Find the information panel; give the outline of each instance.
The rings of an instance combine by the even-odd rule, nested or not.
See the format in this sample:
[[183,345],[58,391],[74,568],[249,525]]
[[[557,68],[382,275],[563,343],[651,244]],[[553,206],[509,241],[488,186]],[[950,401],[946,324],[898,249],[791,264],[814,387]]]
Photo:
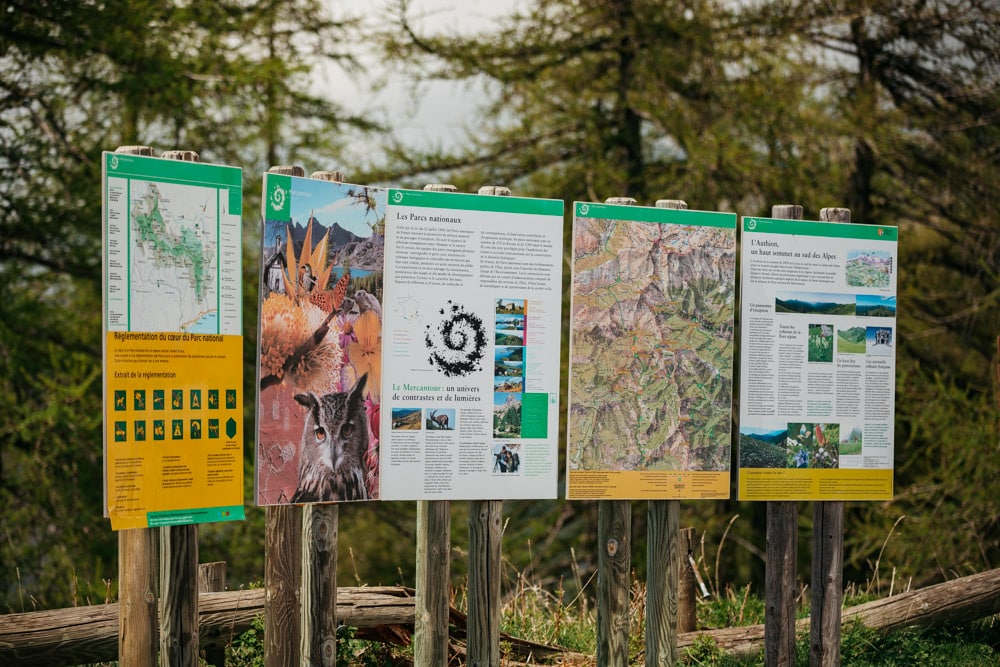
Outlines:
[[897,228],[884,226],[743,218],[739,457],[739,498],[743,500],[884,500],[892,497],[897,265]]
[[114,529],[243,519],[242,393],[241,230],[242,174],[238,168],[111,153],[103,154],[103,296],[105,423],[104,442],[105,508]]
[[381,477],[385,499],[509,499],[554,498],[557,494],[561,280],[563,214],[562,201],[448,193],[390,190],[386,222],[386,285]]
[[567,497],[571,499],[668,499],[729,497],[734,334],[736,215],[732,214],[576,202],[574,206],[567,465]]
[[261,505],[371,500],[380,496],[378,466],[382,363],[382,304],[386,194],[385,189],[266,173],[264,183],[260,316],[257,429],[256,502]]

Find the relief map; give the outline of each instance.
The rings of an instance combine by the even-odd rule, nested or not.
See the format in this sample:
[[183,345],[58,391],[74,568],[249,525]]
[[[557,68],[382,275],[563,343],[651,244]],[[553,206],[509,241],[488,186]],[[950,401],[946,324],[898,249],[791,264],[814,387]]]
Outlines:
[[568,466],[570,470],[641,471],[727,471],[730,459],[736,241],[734,228],[641,222],[580,217],[574,220]]

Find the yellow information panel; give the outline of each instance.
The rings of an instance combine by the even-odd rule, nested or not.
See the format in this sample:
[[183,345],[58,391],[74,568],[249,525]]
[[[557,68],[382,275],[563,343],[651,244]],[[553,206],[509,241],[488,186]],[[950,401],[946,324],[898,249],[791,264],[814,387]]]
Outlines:
[[633,499],[715,499],[729,497],[730,472],[690,471],[589,471],[569,470],[568,475],[568,499],[628,500]]
[[765,469],[740,468],[739,473],[739,484],[741,499],[754,500],[793,501],[880,500],[893,497],[893,471],[885,469],[874,470],[858,469]]
[[108,332],[106,340],[106,475],[108,511],[113,530],[243,519],[242,336],[143,332]]

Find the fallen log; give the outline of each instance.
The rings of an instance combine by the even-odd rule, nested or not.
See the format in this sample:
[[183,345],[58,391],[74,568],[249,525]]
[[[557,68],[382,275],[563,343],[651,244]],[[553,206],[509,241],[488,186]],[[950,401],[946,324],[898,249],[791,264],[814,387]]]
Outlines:
[[[111,603],[27,613],[0,615],[0,664],[14,664],[25,667],[36,666],[65,666],[117,660],[118,656],[118,634],[119,604]],[[380,638],[392,637],[395,626],[412,626],[414,610],[412,589],[397,587],[352,587],[338,589],[337,617],[340,622],[367,631]],[[202,648],[222,648],[251,627],[255,617],[263,614],[265,590],[261,589],[199,594],[199,643]],[[357,633],[363,638],[365,631]]]
[[[117,660],[118,603],[106,604],[0,616],[0,663],[24,666],[63,666]],[[943,622],[960,623],[1000,613],[1000,568],[844,609],[842,619],[845,624],[858,621],[883,633],[910,626],[932,626]],[[414,613],[414,590],[400,587],[350,587],[337,589],[337,619],[342,623],[359,629],[358,637],[407,644],[412,633]],[[252,626],[254,618],[263,613],[264,589],[200,594],[199,599],[200,644],[203,648],[223,647]],[[678,634],[678,648],[689,648],[701,634],[711,637],[721,649],[738,654],[755,654],[763,645],[764,625],[757,625]],[[530,655],[534,660],[561,657],[573,664],[587,664],[587,657],[554,647],[504,635],[514,654],[523,659]],[[458,637],[464,637],[465,615],[453,608],[449,617]],[[808,618],[797,621],[797,632],[808,631]]]
[[[1000,613],[1000,569],[995,569],[847,608],[842,612],[842,624],[846,625],[858,621],[867,627],[886,633],[906,627],[929,627],[945,623],[962,623]],[[678,634],[678,648],[688,648],[701,635],[711,636],[720,648],[739,655],[754,654],[763,647],[764,624]],[[809,629],[809,617],[796,621],[796,633],[807,633]]]

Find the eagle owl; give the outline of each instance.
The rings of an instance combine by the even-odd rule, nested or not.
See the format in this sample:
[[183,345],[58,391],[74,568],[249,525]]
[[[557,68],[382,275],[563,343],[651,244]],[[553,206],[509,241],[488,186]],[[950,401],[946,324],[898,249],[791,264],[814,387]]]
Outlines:
[[335,392],[318,397],[310,392],[295,395],[294,399],[307,409],[300,451],[299,481],[291,503],[326,502],[344,500],[367,500],[369,496],[365,481],[364,456],[369,444],[368,426],[364,406],[364,388],[367,378],[366,374],[361,376],[348,392]]

